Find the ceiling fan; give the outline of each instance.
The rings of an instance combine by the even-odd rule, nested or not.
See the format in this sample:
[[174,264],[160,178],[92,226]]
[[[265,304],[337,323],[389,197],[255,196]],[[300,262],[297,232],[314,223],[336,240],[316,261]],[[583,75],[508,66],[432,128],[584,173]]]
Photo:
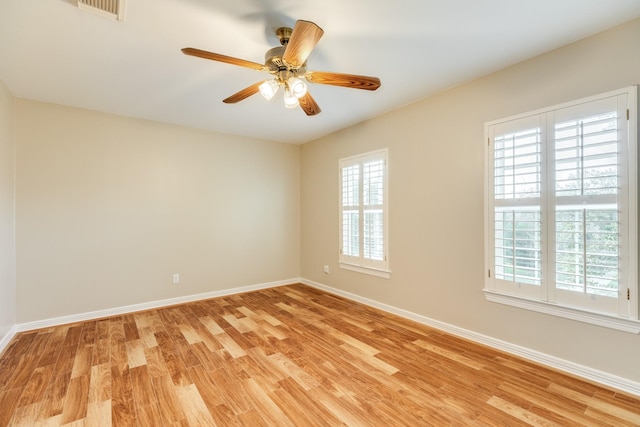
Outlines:
[[245,88],[223,100],[224,103],[237,103],[259,92],[268,100],[272,99],[281,85],[284,89],[284,102],[286,107],[293,108],[300,106],[305,113],[310,116],[320,113],[320,108],[308,91],[306,82],[375,91],[381,84],[379,78],[359,75],[307,70],[306,60],[322,36],[324,32],[319,26],[310,21],[298,20],[293,28],[281,27],[276,30],[276,35],[280,40],[281,45],[266,51],[264,65],[254,62],[189,47],[181,49],[184,54],[249,68],[270,73],[274,78],[258,82]]

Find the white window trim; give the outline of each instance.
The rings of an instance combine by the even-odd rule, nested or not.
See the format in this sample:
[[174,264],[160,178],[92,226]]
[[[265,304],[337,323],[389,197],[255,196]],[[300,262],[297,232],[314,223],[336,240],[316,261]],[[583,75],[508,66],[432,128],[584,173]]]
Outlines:
[[489,140],[489,126],[499,123],[545,113],[551,110],[574,106],[581,102],[591,102],[602,98],[624,94],[628,94],[629,115],[628,144],[628,156],[633,167],[629,172],[628,193],[634,195],[633,199],[636,203],[630,203],[628,211],[629,217],[627,233],[630,237],[628,258],[635,260],[634,267],[629,272],[629,287],[632,293],[629,310],[630,318],[594,312],[536,299],[530,299],[526,297],[503,292],[498,289],[492,288],[492,281],[489,272],[493,263],[490,247],[491,235],[489,189],[490,182],[493,178],[488,175],[490,158],[489,153],[489,147],[485,144],[484,168],[484,195],[485,212],[484,219],[485,243],[485,285],[483,292],[487,300],[493,302],[590,324],[635,334],[640,334],[640,323],[638,307],[640,299],[638,295],[640,288],[638,284],[638,204],[640,200],[638,193],[638,132],[639,110],[638,105],[637,86],[629,87],[542,109],[517,115],[494,121],[485,124],[485,143]]
[[339,267],[348,270],[361,273],[367,274],[378,277],[383,278],[389,279],[391,276],[391,271],[389,270],[379,269],[353,264],[348,263],[340,261],[339,263]]
[[485,288],[483,291],[486,299],[489,301],[502,304],[550,315],[608,328],[635,334],[640,334],[640,321],[607,315],[555,304],[538,300],[533,300]]
[[355,258],[342,255],[341,248],[343,238],[342,233],[342,219],[341,215],[342,211],[342,200],[339,201],[338,214],[339,233],[338,264],[340,268],[351,271],[387,279],[391,278],[391,271],[389,268],[389,205],[389,196],[388,183],[389,179],[388,154],[388,148],[372,151],[348,157],[339,159],[338,164],[338,171],[339,175],[338,186],[338,194],[341,195],[342,191],[341,165],[346,162],[362,158],[377,156],[384,157],[385,161],[384,188],[383,196],[384,228],[384,247],[385,259],[383,267],[379,264],[373,266],[366,263],[351,262]]

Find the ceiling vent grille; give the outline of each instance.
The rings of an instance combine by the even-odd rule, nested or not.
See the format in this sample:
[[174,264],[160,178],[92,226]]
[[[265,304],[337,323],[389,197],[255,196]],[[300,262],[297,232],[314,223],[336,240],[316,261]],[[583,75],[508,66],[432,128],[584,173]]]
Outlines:
[[88,11],[110,18],[118,20],[123,20],[126,0],[77,0],[79,9]]

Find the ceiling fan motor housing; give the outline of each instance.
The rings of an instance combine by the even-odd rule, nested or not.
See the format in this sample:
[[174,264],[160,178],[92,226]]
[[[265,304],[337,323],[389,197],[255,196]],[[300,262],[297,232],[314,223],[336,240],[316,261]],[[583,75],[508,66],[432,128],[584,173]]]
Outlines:
[[295,68],[291,67],[285,63],[282,59],[286,46],[286,42],[285,45],[272,48],[265,53],[265,66],[271,74],[285,79],[289,77],[304,77],[306,70],[306,61],[301,67]]

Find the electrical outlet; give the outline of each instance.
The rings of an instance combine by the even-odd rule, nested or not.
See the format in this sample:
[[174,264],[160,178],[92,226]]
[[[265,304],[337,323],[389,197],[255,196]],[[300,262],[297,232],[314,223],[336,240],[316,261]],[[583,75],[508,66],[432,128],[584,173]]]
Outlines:
[[324,265],[323,271],[325,274],[329,274],[330,272],[329,266],[328,265]]
[[175,275],[174,273],[172,278],[173,284],[178,284],[180,281],[180,276],[177,272]]

